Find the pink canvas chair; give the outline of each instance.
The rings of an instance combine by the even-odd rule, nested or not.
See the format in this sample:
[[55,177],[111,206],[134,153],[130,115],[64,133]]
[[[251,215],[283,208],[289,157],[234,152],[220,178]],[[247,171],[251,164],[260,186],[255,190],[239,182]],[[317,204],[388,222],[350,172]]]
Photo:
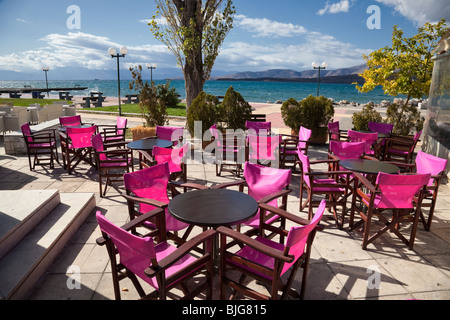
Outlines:
[[377,141],[378,139],[378,134],[377,132],[371,133],[364,133],[351,130],[349,130],[348,133],[348,138],[350,142],[365,142],[366,145],[365,154],[371,156],[378,158],[379,152]]
[[169,149],[155,146],[153,149],[153,158],[157,164],[161,164],[165,162],[169,163],[169,169],[171,176],[170,178],[173,182],[179,175],[184,182],[188,181],[187,180],[187,167],[185,159],[190,149],[190,144],[186,144],[179,148]]
[[[176,219],[169,213],[167,209],[169,202],[168,190],[170,177],[169,164],[166,162],[138,171],[124,174],[124,183],[127,195],[123,195],[128,203],[130,219],[132,220],[156,208],[163,208],[165,211],[165,216],[164,225],[169,239],[173,240],[179,243],[184,243],[192,230],[193,226],[182,222]],[[151,230],[162,228],[152,223],[145,223],[146,227]],[[197,189],[207,188],[206,187],[189,183],[186,187]],[[178,232],[187,229],[182,237],[178,237]],[[185,187],[182,183],[179,187]],[[137,211],[135,208],[137,205]]]
[[[298,298],[303,299],[305,295],[311,249],[316,232],[321,229],[318,225],[322,218],[326,205],[325,201],[322,201],[312,220],[305,220],[278,208],[265,204],[260,204],[261,212],[272,211],[295,224],[290,230],[279,230],[283,234],[287,234],[286,242],[277,243],[261,236],[251,238],[231,229],[223,227],[218,228],[221,238],[221,253],[220,292],[220,299],[225,300],[225,285],[230,286],[234,291],[232,298],[237,291],[254,299],[285,299],[288,294]],[[249,276],[268,286],[269,295],[264,295],[260,292],[245,286],[245,276]],[[291,288],[299,267],[303,268],[302,282],[299,294]],[[227,274],[236,271],[242,273],[238,283]],[[263,228],[272,228],[268,225],[264,224]],[[233,240],[230,245],[227,237]],[[240,246],[235,250],[231,249],[235,246]],[[282,277],[288,279],[283,283]],[[280,290],[283,296],[277,295]]]
[[[95,162],[97,167],[99,178],[100,197],[106,196],[107,186],[112,184],[114,182],[122,180],[124,172],[130,172],[130,167],[133,171],[133,162],[131,149],[123,148],[123,144],[116,143],[114,150],[105,148],[104,142],[101,134],[97,134],[92,137],[92,145],[95,152]],[[105,188],[102,191],[102,184],[103,178],[106,178]],[[110,178],[116,178],[113,180]]]
[[[247,193],[260,203],[267,203],[274,207],[279,207],[286,211],[287,207],[288,194],[292,191],[289,189],[291,178],[291,170],[273,168],[261,165],[246,162],[244,166],[244,178],[243,180],[220,184],[214,187],[219,189],[239,186],[240,192],[244,192],[245,187],[247,187]],[[257,231],[261,232],[260,227],[261,218],[264,218],[265,223],[269,224],[273,224],[280,220],[282,228],[284,228],[284,221],[277,216],[272,214],[262,217],[261,217],[259,211],[254,217],[243,223],[252,228],[249,233],[253,233]],[[281,199],[279,206],[278,204],[278,199]]]
[[[366,148],[366,144],[363,142],[354,142],[336,141],[332,140],[334,141],[330,141],[329,154],[329,158],[337,161],[338,162],[342,160],[353,159],[360,159],[364,157]],[[331,168],[329,169],[340,170],[345,170],[341,167],[337,167]],[[338,163],[334,164],[338,166]]]
[[[359,173],[354,173],[360,186],[353,194],[352,207],[350,221],[350,228],[354,229],[361,223],[365,223],[364,230],[362,248],[366,251],[367,245],[389,230],[396,235],[411,249],[413,248],[424,192],[419,192],[420,190],[424,191],[431,177],[431,174],[403,175],[395,175],[380,173],[376,180],[375,186]],[[412,223],[411,232],[409,240],[402,235],[399,230],[399,224],[406,222]],[[377,216],[384,226],[370,237],[373,216]],[[362,219],[354,226],[354,216],[357,212]],[[382,214],[387,212],[388,216],[392,216],[392,220]],[[416,205],[413,201],[418,192]],[[356,201],[362,205],[362,207],[358,206]]]
[[328,127],[329,141],[333,141],[333,140],[337,141],[346,140],[348,139],[347,133],[348,132],[344,130],[340,130],[340,122],[338,121],[330,123],[329,122]]
[[76,126],[81,126],[82,124],[82,120],[80,115],[76,115],[78,116],[74,116],[60,117],[59,120],[61,127]]
[[306,128],[301,126],[299,130],[299,134],[298,137],[293,136],[289,135],[283,135],[284,139],[282,140],[281,153],[281,167],[286,168],[286,163],[293,163],[292,171],[295,171],[298,160],[297,151],[300,150],[303,154],[307,155],[311,137],[312,135],[312,130]]
[[406,137],[395,137],[386,139],[385,141],[384,158],[383,156],[384,161],[401,161],[405,163],[412,163],[414,158],[414,154],[415,148],[421,136],[422,131],[418,131],[413,138]]
[[370,122],[369,121],[368,126],[369,131],[374,132],[389,134],[392,133],[394,125],[392,124],[386,123]]
[[60,136],[62,137],[61,142],[62,156],[65,169],[66,169],[70,175],[77,165],[82,161],[86,162],[95,167],[92,157],[92,143],[91,139],[95,134],[97,130],[96,125],[91,127],[83,128],[67,127],[66,135],[60,131]]
[[245,161],[245,137],[243,133],[236,132],[228,134],[227,133],[223,133],[218,130],[216,125],[213,125],[209,130],[214,139],[215,149],[216,176],[221,176],[222,172],[225,171],[231,172],[236,177],[240,177],[242,170],[242,165]]
[[272,136],[268,136],[248,135],[247,138],[248,150],[248,154],[246,158],[246,161],[275,167],[279,167],[280,163],[280,149],[282,141],[282,135]]
[[246,127],[250,134],[257,135],[263,134],[264,135],[270,135],[272,126],[271,127],[271,122],[262,122],[246,121],[245,127]]
[[183,143],[184,128],[182,127],[175,127],[157,126],[156,129],[156,135],[158,139],[166,140],[168,141],[172,141],[174,146],[176,146],[180,143]]
[[[343,227],[347,210],[347,200],[350,190],[350,177],[353,172],[347,171],[342,171],[334,170],[324,171],[312,170],[312,166],[323,164],[331,164],[336,163],[336,160],[329,159],[314,161],[310,161],[309,157],[301,152],[298,152],[300,168],[301,168],[300,196],[300,211],[303,211],[308,205],[308,219],[312,219],[312,208],[321,204],[321,200],[314,200],[315,195],[328,197],[327,204],[334,209],[333,210],[334,217],[338,228],[342,229]],[[303,191],[305,188],[307,192],[307,197],[303,203]],[[337,206],[343,207],[340,216],[337,211]]]
[[[206,274],[206,281],[196,279],[195,290],[185,294],[184,298],[190,300],[206,290],[206,299],[212,299],[212,278],[213,274],[212,263],[212,240],[216,233],[213,229],[206,231],[178,248],[165,241],[155,244],[152,237],[156,236],[163,237],[163,233],[157,230],[144,238],[133,235],[129,231],[134,229],[146,221],[164,218],[164,210],[157,209],[150,212],[120,228],[111,223],[100,211],[95,214],[102,234],[101,238],[97,239],[97,243],[102,246],[106,245],[111,264],[114,291],[116,300],[121,300],[121,290],[119,286],[119,281],[126,277],[130,278],[141,298],[158,298],[165,301],[168,292],[177,286],[181,286],[185,292],[184,282],[200,274]],[[147,296],[137,278],[141,279],[156,290]],[[198,246],[203,244],[207,249],[203,255],[194,255],[189,254]]]
[[395,163],[397,166],[406,168],[406,170],[412,173],[414,172],[418,174],[425,174],[430,173],[431,177],[427,185],[427,192],[424,197],[421,208],[429,208],[428,219],[426,219],[423,210],[421,212],[421,220],[426,231],[430,231],[432,222],[439,189],[441,179],[445,177],[444,173],[448,162],[448,160],[431,155],[419,150],[414,164]]
[[[27,149],[27,153],[28,157],[30,170],[33,171],[36,165],[40,165],[49,164],[51,169],[55,168],[54,167],[54,159],[59,163],[56,140],[56,133],[54,129],[48,130],[43,130],[37,131],[32,133],[30,127],[29,123],[21,125],[21,129]],[[31,159],[33,156],[33,165]]]
[[99,132],[100,131],[101,131],[103,139],[106,144],[119,142],[124,141],[125,141],[126,132],[127,128],[127,119],[122,117],[118,117],[117,119],[117,123],[114,125],[98,125]]

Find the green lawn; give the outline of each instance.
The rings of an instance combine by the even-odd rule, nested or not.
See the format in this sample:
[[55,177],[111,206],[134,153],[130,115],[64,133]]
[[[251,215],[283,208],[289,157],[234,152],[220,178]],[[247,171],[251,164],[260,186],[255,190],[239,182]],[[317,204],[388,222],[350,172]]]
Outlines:
[[[44,105],[49,104],[53,104],[54,101],[63,101],[56,99],[20,99],[0,98],[0,104],[5,103],[13,103],[14,106],[27,106],[27,107],[31,104],[39,104]],[[186,117],[186,103],[181,103],[174,107],[169,107],[167,110],[169,116],[179,116]],[[121,106],[122,113],[132,113],[139,114],[141,113],[138,104],[125,104]],[[91,111],[98,111],[119,112],[119,106],[109,106],[108,107],[94,108],[88,109]]]

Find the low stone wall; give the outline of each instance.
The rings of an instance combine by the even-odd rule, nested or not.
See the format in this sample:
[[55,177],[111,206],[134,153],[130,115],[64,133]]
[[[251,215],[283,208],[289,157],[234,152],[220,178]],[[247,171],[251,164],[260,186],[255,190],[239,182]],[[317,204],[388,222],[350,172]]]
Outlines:
[[[25,143],[22,132],[18,131],[13,132],[9,132],[4,135],[4,140],[5,154],[10,155],[14,155],[27,154],[26,144]],[[60,126],[59,119],[55,119],[50,121],[44,122],[37,125],[31,126],[30,127],[32,131],[37,131],[47,129],[56,129]]]

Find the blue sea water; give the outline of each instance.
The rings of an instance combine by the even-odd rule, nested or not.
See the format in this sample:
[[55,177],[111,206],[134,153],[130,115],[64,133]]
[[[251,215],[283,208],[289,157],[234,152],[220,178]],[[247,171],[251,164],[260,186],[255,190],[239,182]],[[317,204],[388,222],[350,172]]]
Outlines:
[[[244,97],[247,102],[261,102],[259,103],[273,102],[280,100],[284,101],[290,98],[294,98],[300,100],[308,96],[317,94],[317,83],[270,82],[250,81],[207,81],[204,87],[206,93],[218,96],[224,96],[228,88],[231,86]],[[320,84],[320,95],[333,99],[337,102],[344,100],[353,101],[359,103],[365,103],[372,101],[379,104],[382,100],[388,100],[392,101],[394,97],[384,95],[382,88],[379,87],[368,93],[359,93],[355,85],[345,84]],[[71,94],[80,95],[88,95],[90,91],[102,92],[106,96],[118,96],[118,85],[117,80],[82,80],[78,81],[49,81],[49,88],[73,87],[77,86],[89,88],[83,91],[75,91]],[[0,88],[22,88],[25,86],[31,86],[35,88],[46,88],[46,81],[0,81]],[[175,87],[181,98],[185,99],[185,85],[184,80],[171,80],[171,86]],[[136,93],[128,88],[130,80],[121,80],[121,96]],[[165,84],[166,80],[157,80],[155,84]]]

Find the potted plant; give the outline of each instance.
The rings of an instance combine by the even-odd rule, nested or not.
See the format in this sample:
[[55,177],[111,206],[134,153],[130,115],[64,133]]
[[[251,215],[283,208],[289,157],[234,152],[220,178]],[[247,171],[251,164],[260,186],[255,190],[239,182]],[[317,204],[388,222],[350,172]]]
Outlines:
[[[220,113],[219,106],[219,101],[217,97],[212,95],[206,94],[205,92],[201,92],[193,102],[188,110],[187,117],[187,126],[190,133],[192,137],[202,140],[202,145],[203,149],[212,142],[210,141],[203,141],[203,136],[206,131],[212,126],[218,122]],[[201,130],[196,129],[196,122],[201,122]]]
[[245,130],[246,121],[250,119],[252,114],[252,108],[249,103],[247,103],[239,92],[236,92],[232,86],[230,86],[226,93],[226,94],[222,103],[220,106],[220,112],[222,120],[228,129],[235,129],[233,130],[241,129]]
[[282,104],[281,108],[281,112],[282,118],[286,126],[291,127],[291,135],[298,135],[301,124],[301,110],[300,103],[296,100],[294,98],[290,98]]
[[328,138],[327,131],[327,125],[333,118],[335,113],[332,101],[325,97],[315,97],[311,95],[299,102],[292,98],[285,102],[282,106],[281,110],[283,119],[286,125],[291,128],[293,134],[297,135],[301,126],[306,128],[312,130],[311,143],[322,144],[326,143]]
[[141,73],[143,68],[139,65],[138,67],[128,69],[132,72],[133,81],[129,83],[129,88],[139,92],[139,106],[142,116],[145,121],[145,125],[130,129],[133,134],[133,139],[139,140],[146,137],[155,136],[156,131],[155,126],[163,126],[168,124],[167,113],[167,107],[164,95],[160,95],[158,89],[153,82],[150,85],[147,81],[143,83]]
[[352,117],[352,121],[354,130],[369,130],[368,127],[369,122],[377,122],[381,123],[382,122],[382,118],[379,112],[375,110],[373,106],[368,104],[363,107],[363,108],[360,112],[354,113]]

